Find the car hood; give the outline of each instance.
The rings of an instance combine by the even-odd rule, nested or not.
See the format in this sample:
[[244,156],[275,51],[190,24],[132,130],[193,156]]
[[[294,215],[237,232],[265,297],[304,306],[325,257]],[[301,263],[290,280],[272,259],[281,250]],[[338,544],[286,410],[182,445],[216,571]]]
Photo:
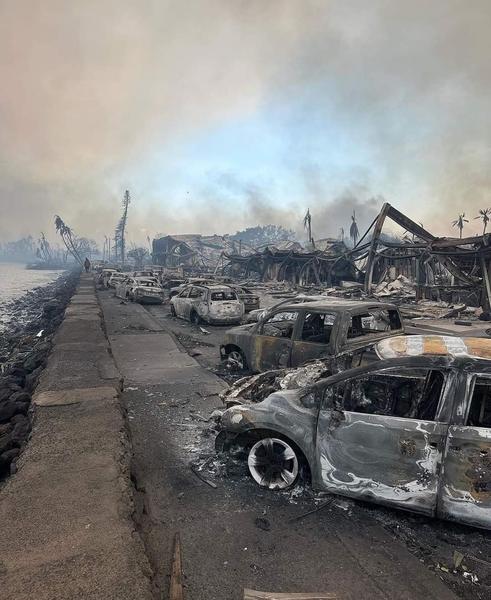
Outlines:
[[237,326],[227,330],[226,334],[237,335],[238,335],[250,332],[255,325],[254,323],[252,324],[248,324]]

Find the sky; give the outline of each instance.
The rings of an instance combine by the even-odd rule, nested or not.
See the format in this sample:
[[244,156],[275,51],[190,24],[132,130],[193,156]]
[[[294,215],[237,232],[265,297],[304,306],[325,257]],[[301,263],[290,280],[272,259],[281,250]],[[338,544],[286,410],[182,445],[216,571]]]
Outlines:
[[488,1],[316,0],[138,0],[86,0],[77,3],[64,0],[0,0],[0,242],[43,231],[54,239],[53,215],[59,214],[79,235],[101,240],[115,229],[125,189],[130,190],[129,239],[139,244],[159,233],[229,233],[258,224],[278,223],[302,233],[302,219],[308,207],[311,211],[314,237],[337,236],[341,227],[347,230],[354,210],[361,230],[368,226],[386,200],[438,235],[458,234],[451,224],[462,211],[469,220],[464,233],[478,233],[477,209],[491,207],[491,114],[488,107],[491,88],[490,52],[491,5]]

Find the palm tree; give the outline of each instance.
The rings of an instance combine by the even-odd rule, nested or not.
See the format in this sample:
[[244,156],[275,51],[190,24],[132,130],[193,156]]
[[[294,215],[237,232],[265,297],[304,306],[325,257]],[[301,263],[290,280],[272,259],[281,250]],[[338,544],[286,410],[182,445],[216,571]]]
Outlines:
[[77,245],[77,239],[70,227],[63,221],[59,215],[55,215],[55,224],[56,230],[60,235],[67,249],[77,261],[81,266],[83,262],[78,250]]
[[356,246],[358,238],[359,238],[359,232],[356,220],[355,210],[353,210],[353,213],[351,217],[352,221],[349,232],[354,246]]
[[486,232],[487,225],[490,220],[491,209],[489,208],[485,208],[487,209],[479,209],[479,215],[474,218],[475,219],[481,219],[483,223],[483,236]]
[[459,214],[458,218],[454,221],[452,222],[452,226],[458,228],[459,230],[459,237],[462,238],[462,232],[464,227],[464,223],[468,223],[469,222],[465,217],[465,213],[461,213],[463,214]]
[[308,232],[308,238],[310,243],[314,242],[313,241],[312,239],[311,224],[311,217],[310,210],[308,209],[303,221],[304,227]]

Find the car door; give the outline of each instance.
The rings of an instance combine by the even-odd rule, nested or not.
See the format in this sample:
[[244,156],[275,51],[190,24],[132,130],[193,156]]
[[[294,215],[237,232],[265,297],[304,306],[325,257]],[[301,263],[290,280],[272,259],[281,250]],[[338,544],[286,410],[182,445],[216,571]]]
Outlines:
[[180,292],[173,300],[174,305],[177,316],[182,318],[185,317],[185,313],[187,298],[189,294],[191,288],[186,288]]
[[486,528],[491,528],[491,374],[469,374],[462,383],[460,393],[456,396],[465,400],[455,406],[453,422],[449,427],[443,463],[443,474],[438,507],[439,516]]
[[292,340],[298,320],[298,311],[292,311],[278,311],[268,316],[268,318],[259,323],[253,336],[253,341],[251,351],[251,368],[255,371],[263,371],[274,369],[289,367],[292,347]]
[[440,421],[441,408],[453,374],[443,370],[418,367],[374,368],[354,378],[347,371],[339,382],[326,388],[319,415],[316,450],[320,486],[330,491],[433,515],[436,509],[438,486],[447,427],[447,423]]
[[189,295],[184,308],[185,316],[188,319],[190,319],[191,313],[193,310],[197,312],[201,316],[202,311],[198,310],[200,305],[204,298],[206,294],[206,290],[204,288],[198,287],[193,286],[189,291]]
[[300,314],[300,320],[293,343],[291,358],[291,366],[294,367],[300,366],[309,360],[330,355],[332,352],[332,341],[335,337],[336,320],[336,314],[327,312],[316,312],[302,311]]

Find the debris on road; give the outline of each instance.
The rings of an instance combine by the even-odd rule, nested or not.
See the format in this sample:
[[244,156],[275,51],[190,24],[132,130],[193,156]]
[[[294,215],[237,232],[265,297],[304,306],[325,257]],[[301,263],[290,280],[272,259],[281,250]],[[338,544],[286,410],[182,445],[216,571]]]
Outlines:
[[333,593],[271,593],[247,589],[244,589],[244,596],[243,600],[336,600],[342,598],[338,595]]
[[176,532],[174,539],[173,561],[171,570],[169,594],[169,600],[184,600],[183,582],[182,563],[181,545],[180,538],[180,534]]

